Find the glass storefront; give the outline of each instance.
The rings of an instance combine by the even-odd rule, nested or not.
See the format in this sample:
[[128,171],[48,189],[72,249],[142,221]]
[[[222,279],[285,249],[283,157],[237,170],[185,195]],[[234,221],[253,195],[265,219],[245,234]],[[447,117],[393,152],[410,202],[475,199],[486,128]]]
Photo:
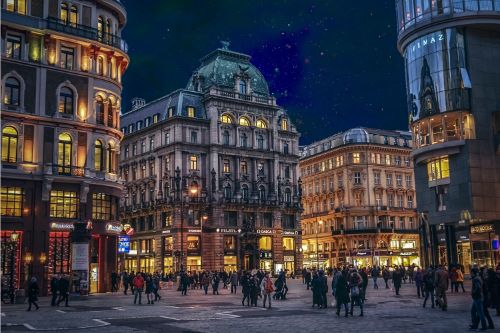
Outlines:
[[17,233],[17,239],[11,239],[12,231],[1,231],[1,262],[2,290],[4,288],[10,292],[20,287],[20,275],[21,271],[20,262],[21,240],[20,233]]
[[[48,267],[48,280],[50,281],[54,275],[69,275],[71,267],[70,264],[71,253],[70,232],[50,232],[49,235]],[[50,284],[48,284],[49,292],[50,290]]]
[[134,257],[130,258],[126,258],[125,261],[125,270],[129,273],[138,271],[137,266],[137,259]]
[[235,256],[224,256],[224,271],[227,272],[236,272],[237,270],[237,257]]
[[141,272],[148,273],[153,273],[154,271],[154,257],[141,257],[139,261],[140,261],[140,268]]
[[[440,30],[421,37],[409,44],[405,49],[404,54],[406,69],[409,121],[413,122],[423,118],[449,111],[461,111],[470,109],[470,100],[469,96],[471,85],[468,73],[466,69],[466,60],[464,48],[464,36],[459,30],[455,28]],[[442,140],[439,133],[444,134],[443,124],[447,129],[449,135],[457,132],[458,128],[454,128],[458,122],[441,119],[435,124],[429,124],[422,129],[422,135],[427,135],[428,128],[433,126],[437,128],[434,135],[434,140]],[[461,119],[455,119],[460,123]]]
[[271,271],[273,267],[273,262],[274,261],[270,260],[261,259],[260,262],[260,266],[259,268],[266,271]]
[[164,257],[163,260],[163,272],[166,273],[170,273],[174,272],[173,259],[174,258],[170,256],[168,257]]
[[292,261],[285,261],[284,264],[284,269],[287,275],[289,275],[295,272],[295,267],[293,259]]
[[187,259],[187,270],[188,272],[201,271],[201,256],[188,256]]

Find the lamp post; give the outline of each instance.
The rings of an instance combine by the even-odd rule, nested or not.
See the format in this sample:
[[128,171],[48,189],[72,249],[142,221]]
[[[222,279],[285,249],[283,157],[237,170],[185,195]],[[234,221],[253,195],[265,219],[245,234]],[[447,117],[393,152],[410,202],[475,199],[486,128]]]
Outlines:
[[317,268],[319,271],[319,244],[318,240],[319,226],[323,224],[323,222],[322,220],[318,220],[316,219],[317,224],[316,227],[316,248],[317,264]]
[[[175,179],[177,196],[176,200],[180,200],[181,206],[181,240],[180,263],[180,271],[184,271],[184,223],[185,203],[186,199],[182,190],[181,189],[181,180],[185,180],[189,177],[180,177],[180,170],[178,166],[175,171]],[[188,196],[195,197],[198,193],[198,186],[194,181],[190,186],[188,192]]]

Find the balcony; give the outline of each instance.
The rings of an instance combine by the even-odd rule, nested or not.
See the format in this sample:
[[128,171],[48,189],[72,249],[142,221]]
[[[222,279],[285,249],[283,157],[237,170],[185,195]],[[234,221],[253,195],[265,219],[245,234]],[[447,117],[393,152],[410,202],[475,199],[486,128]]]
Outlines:
[[242,94],[235,91],[225,90],[215,88],[211,88],[207,95],[212,96],[217,96],[246,101],[251,102],[269,105],[276,106],[276,101],[275,97],[269,96],[271,97],[265,96],[259,96],[251,94]]

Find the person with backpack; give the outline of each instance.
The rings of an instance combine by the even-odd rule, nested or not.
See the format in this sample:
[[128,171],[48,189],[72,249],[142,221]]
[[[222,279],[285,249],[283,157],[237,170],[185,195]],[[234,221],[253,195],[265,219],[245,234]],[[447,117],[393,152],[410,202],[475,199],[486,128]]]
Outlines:
[[350,275],[349,280],[349,284],[351,295],[351,302],[350,315],[353,316],[353,309],[355,305],[359,305],[361,310],[360,316],[363,316],[363,311],[364,295],[363,280],[361,276],[355,268]]
[[423,285],[425,296],[423,304],[423,308],[427,307],[426,306],[426,303],[430,296],[431,300],[431,307],[435,309],[434,296],[434,272],[430,266],[425,273],[422,278],[423,282]]
[[272,296],[271,295],[274,290],[274,285],[270,277],[268,272],[266,272],[261,284],[261,288],[263,295],[263,306],[265,309],[266,305],[266,301],[267,299],[269,303],[268,306],[269,310],[271,307],[271,300]]

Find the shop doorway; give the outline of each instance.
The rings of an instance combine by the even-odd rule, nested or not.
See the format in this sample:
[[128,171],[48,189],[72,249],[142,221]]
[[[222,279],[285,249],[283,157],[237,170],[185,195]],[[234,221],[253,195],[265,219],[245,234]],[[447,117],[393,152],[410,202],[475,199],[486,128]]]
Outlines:
[[98,283],[99,271],[98,264],[96,263],[91,263],[90,268],[90,293],[97,293],[98,291]]

